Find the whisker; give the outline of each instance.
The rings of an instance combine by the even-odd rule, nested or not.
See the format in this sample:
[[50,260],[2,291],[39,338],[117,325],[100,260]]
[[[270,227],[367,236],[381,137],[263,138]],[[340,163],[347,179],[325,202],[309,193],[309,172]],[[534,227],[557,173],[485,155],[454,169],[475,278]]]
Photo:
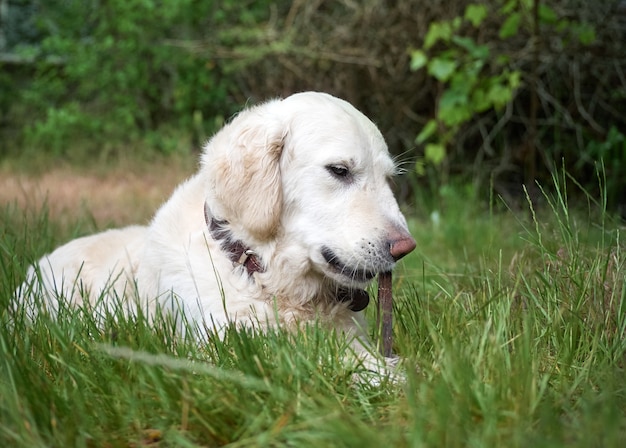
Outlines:
[[417,158],[414,154],[415,147],[410,148],[400,154],[394,155],[392,159],[395,167],[394,171],[394,175],[403,175],[412,170],[412,167],[416,164]]

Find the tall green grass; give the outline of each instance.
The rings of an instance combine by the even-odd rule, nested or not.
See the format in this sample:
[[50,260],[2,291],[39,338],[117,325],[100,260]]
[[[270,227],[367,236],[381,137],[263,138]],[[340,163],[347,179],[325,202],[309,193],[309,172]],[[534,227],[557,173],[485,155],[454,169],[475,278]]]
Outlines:
[[[81,233],[81,226],[62,228],[46,219],[46,212],[26,214],[9,206],[2,211],[0,233],[0,446],[49,446],[309,446],[316,447],[445,446],[621,446],[626,438],[626,299],[623,228],[605,215],[601,203],[584,210],[570,206],[564,190],[544,194],[542,205],[529,205],[529,213],[493,212],[463,198],[462,191],[450,194],[436,221],[414,218],[410,222],[419,247],[395,272],[395,351],[404,358],[405,382],[376,384],[354,380],[354,369],[342,361],[346,346],[341,337],[313,324],[294,334],[274,329],[264,334],[230,328],[222,338],[214,335],[202,345],[177,338],[171,322],[164,318],[149,326],[143,318],[113,313],[103,324],[82,310],[64,309],[55,321],[41,314],[30,323],[8,305],[29,263],[62,241]],[[375,306],[367,309],[368,320],[375,322]]]

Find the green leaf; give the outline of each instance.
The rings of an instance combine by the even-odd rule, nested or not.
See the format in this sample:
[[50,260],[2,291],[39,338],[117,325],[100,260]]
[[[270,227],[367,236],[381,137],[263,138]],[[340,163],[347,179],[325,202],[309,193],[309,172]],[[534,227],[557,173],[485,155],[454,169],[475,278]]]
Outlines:
[[415,164],[415,170],[418,175],[421,176],[425,175],[425,164],[423,159],[418,159]]
[[466,121],[471,118],[472,112],[469,102],[469,96],[468,92],[455,89],[447,89],[442,95],[438,104],[438,116],[445,125],[451,127],[456,126]]
[[518,3],[517,0],[510,0],[500,9],[500,13],[504,15],[508,15],[518,7]]
[[508,17],[502,25],[499,32],[499,38],[504,39],[517,35],[519,28],[521,20],[521,13],[513,13]]
[[502,54],[504,55],[497,55],[495,61],[496,64],[499,65],[505,65],[509,63],[511,59],[510,55]]
[[492,105],[488,98],[486,92],[481,88],[473,91],[471,100],[473,107],[476,112],[483,112],[491,108]]
[[426,145],[425,150],[425,159],[431,162],[436,165],[438,165],[444,160],[446,153],[444,145],[436,143]]
[[449,42],[452,36],[453,32],[450,22],[433,22],[429,27],[429,29],[425,37],[424,44],[424,49],[429,49],[440,40],[445,42]]
[[473,58],[480,59],[488,59],[490,53],[488,45],[478,45],[472,38],[460,36],[452,36],[452,42],[453,42],[466,50]]
[[517,71],[514,71],[508,74],[508,83],[511,89],[515,90],[516,89],[520,86],[521,82],[521,72]]
[[555,27],[557,31],[557,32],[561,33],[567,30],[571,27],[571,23],[570,21],[566,19],[561,19],[563,20],[559,20]]
[[557,16],[554,10],[550,7],[543,3],[539,3],[539,20],[544,23],[550,24],[554,24],[557,20]]
[[467,6],[465,11],[464,18],[469,21],[475,28],[481,25],[483,21],[487,16],[488,12],[486,6],[481,4],[471,4]]
[[421,131],[417,136],[415,140],[415,144],[422,144],[432,136],[437,130],[437,124],[436,120],[432,119],[425,124]]
[[438,57],[439,58],[433,58],[428,64],[428,73],[434,77],[438,80],[442,82],[446,82],[454,72],[457,66],[457,62],[451,59]]
[[596,39],[596,35],[595,28],[591,24],[582,23],[577,25],[574,30],[578,38],[579,42],[583,45],[589,45],[593,43]]
[[487,94],[488,100],[493,104],[496,109],[502,107],[512,100],[512,89],[504,84],[496,83],[491,86]]
[[411,57],[410,68],[412,71],[416,71],[424,67],[428,62],[428,58],[425,52],[421,50],[415,50],[411,52]]
[[471,91],[476,88],[476,85],[479,81],[478,73],[474,71],[471,67],[465,66],[462,69],[454,73],[450,79],[450,84],[449,93],[459,97],[468,97]]

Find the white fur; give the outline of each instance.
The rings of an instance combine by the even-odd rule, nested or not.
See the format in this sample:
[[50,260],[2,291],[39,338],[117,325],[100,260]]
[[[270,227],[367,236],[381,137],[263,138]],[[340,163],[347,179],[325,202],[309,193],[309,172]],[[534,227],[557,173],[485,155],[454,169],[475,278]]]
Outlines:
[[[394,264],[389,245],[398,240],[412,241],[404,219],[387,183],[396,170],[382,136],[374,124],[348,103],[326,94],[306,92],[244,110],[206,144],[199,172],[177,188],[147,227],[127,227],[72,241],[39,260],[40,278],[31,267],[21,295],[30,283],[41,289],[53,310],[60,295],[75,303],[99,297],[126,296],[137,287],[143,306],[153,310],[157,304],[167,310],[173,302],[182,308],[188,321],[218,329],[229,322],[293,325],[315,319],[361,339],[364,327],[363,313],[351,311],[346,304],[335,300],[338,287],[363,288],[368,281],[340,273],[322,256],[322,247],[328,247],[345,265],[374,272],[390,271]],[[234,265],[208,231],[204,213],[205,203],[214,217],[228,221],[233,238],[242,241],[255,252],[266,268],[265,272],[249,275],[243,267]],[[344,167],[350,170],[349,178],[342,178],[332,173],[329,166]]]

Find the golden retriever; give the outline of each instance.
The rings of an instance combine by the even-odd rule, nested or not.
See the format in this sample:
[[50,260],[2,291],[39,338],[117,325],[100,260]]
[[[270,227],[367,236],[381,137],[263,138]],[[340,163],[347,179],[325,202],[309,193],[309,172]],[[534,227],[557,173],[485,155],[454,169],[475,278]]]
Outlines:
[[416,248],[388,183],[397,170],[378,127],[349,103],[324,93],[306,92],[274,100],[243,110],[204,146],[199,172],[177,188],[147,227],[135,226],[76,239],[43,257],[36,267],[31,267],[19,294],[25,302],[32,292],[43,296],[53,313],[60,298],[76,304],[88,299],[93,305],[126,297],[129,309],[138,304],[148,310],[182,311],[187,321],[196,324],[201,331],[218,329],[231,322],[293,325],[317,319],[353,337],[356,349],[366,351],[362,310],[369,303],[364,288],[378,273],[391,271],[397,260]]

